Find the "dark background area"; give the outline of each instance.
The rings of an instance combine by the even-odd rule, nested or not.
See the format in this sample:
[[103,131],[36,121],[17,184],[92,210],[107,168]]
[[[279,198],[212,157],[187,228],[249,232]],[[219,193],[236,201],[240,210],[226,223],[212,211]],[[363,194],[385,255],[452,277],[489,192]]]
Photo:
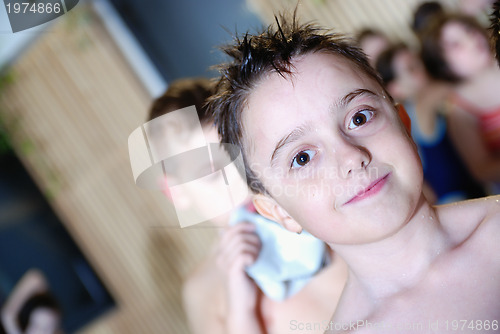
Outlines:
[[225,58],[222,53],[218,50],[218,46],[230,42],[237,31],[239,34],[258,29],[262,26],[259,18],[248,10],[244,0],[213,0],[209,1],[189,0],[176,1],[170,0],[165,1],[151,0],[147,1],[133,0],[110,0],[113,5],[164,78],[168,82],[179,78],[197,76],[213,77],[217,72],[210,71],[209,67],[223,62]]
[[37,269],[43,272],[53,294],[61,306],[63,314],[63,327],[66,332],[74,332],[106,311],[114,307],[114,301],[104,286],[47,202],[18,159],[12,151],[0,155],[0,301],[2,305],[23,275],[30,269]]

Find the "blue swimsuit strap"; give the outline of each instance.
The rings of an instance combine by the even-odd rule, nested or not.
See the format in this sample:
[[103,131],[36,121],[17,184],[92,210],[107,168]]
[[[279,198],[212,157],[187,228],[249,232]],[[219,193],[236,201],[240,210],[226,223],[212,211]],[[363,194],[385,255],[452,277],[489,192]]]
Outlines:
[[441,141],[446,134],[446,121],[443,115],[439,113],[435,116],[437,117],[433,133],[431,136],[425,135],[420,129],[417,122],[417,117],[415,107],[413,103],[408,103],[410,104],[405,105],[406,109],[409,114],[412,121],[412,136],[416,142],[422,144],[430,146]]

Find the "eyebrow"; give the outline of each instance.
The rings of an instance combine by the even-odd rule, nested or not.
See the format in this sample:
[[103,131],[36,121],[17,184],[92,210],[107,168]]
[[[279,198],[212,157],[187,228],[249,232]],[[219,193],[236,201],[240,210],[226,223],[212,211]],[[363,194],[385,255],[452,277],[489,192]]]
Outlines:
[[[311,124],[305,124],[307,125],[302,125],[296,128],[291,132],[280,140],[277,144],[270,158],[271,166],[274,165],[276,159],[284,148],[297,140],[304,135],[305,132],[311,129]],[[357,89],[347,94],[332,104],[332,108],[330,109],[336,108],[334,109],[344,108],[356,98],[364,95],[375,96],[379,96],[374,92],[367,89]]]
[[368,89],[357,89],[353,91],[344,96],[334,103],[333,102],[332,107],[336,109],[340,108],[344,108],[356,98],[364,95],[368,95],[374,97],[379,96],[378,94]]
[[279,155],[282,150],[287,146],[296,141],[301,137],[303,136],[305,132],[311,129],[311,126],[308,124],[304,125],[303,125],[296,128],[286,136],[281,139],[277,144],[273,152],[270,160],[272,165],[274,164],[276,159]]

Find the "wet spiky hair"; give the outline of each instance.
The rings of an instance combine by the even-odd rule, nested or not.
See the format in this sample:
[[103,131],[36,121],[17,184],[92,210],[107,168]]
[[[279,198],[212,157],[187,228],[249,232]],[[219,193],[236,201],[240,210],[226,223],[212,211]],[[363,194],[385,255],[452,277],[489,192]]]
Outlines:
[[496,58],[499,65],[500,67],[500,0],[497,0],[493,5],[493,12],[492,12],[490,17],[492,34],[492,39],[493,45],[495,49],[496,54]]
[[243,125],[241,121],[242,112],[246,105],[249,96],[258,83],[270,73],[277,73],[287,79],[293,75],[293,62],[297,57],[308,54],[320,52],[331,54],[348,60],[359,70],[382,86],[382,83],[374,69],[370,67],[366,56],[353,42],[349,41],[341,35],[332,33],[312,24],[298,24],[295,12],[290,19],[286,14],[276,18],[276,26],[271,25],[260,34],[251,35],[247,33],[241,38],[237,37],[233,43],[221,49],[231,58],[230,62],[219,67],[221,75],[216,92],[209,100],[208,109],[214,114],[215,119],[222,142],[236,145],[241,149],[245,166],[247,182],[253,192],[266,194],[267,192],[262,183],[252,170],[246,158],[245,143],[243,139]]

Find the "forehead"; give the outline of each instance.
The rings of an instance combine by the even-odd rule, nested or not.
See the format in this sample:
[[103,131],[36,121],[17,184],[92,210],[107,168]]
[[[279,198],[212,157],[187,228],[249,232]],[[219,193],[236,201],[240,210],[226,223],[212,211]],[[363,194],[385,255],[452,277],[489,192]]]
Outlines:
[[313,122],[321,122],[321,118],[331,105],[354,90],[366,89],[382,95],[384,91],[377,81],[369,77],[354,63],[340,56],[326,53],[312,53],[293,60],[292,74],[282,76],[274,72],[264,77],[249,95],[246,106],[242,113],[243,134],[245,145],[250,151],[254,146],[254,140],[260,136],[271,137],[283,127],[291,128],[296,124],[305,120]]
[[292,73],[281,75],[273,71],[264,77],[249,95],[246,106],[243,112],[243,124],[245,128],[245,117],[252,114],[257,109],[268,109],[267,117],[273,115],[272,111],[285,105],[292,105],[296,108],[308,108],[308,104],[314,105],[321,101],[334,99],[345,95],[356,89],[368,89],[378,93],[383,93],[383,89],[378,82],[371,78],[353,62],[340,56],[326,53],[313,53],[299,57],[292,62]]
[[449,21],[445,23],[442,28],[442,36],[444,37],[448,34],[450,34],[462,32],[465,30],[465,26],[461,23],[456,21]]
[[476,28],[469,25],[461,21],[451,20],[446,23],[442,28],[441,33],[441,38],[443,41],[450,40],[458,38],[465,36],[469,36],[471,34],[480,33]]

